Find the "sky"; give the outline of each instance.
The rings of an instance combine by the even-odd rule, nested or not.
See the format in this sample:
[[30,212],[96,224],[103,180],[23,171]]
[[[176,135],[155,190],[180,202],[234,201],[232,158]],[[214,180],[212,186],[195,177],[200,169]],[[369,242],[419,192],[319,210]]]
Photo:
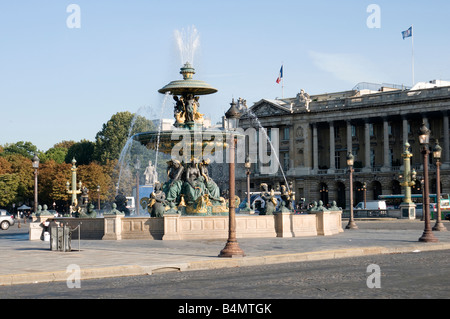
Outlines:
[[[196,70],[195,79],[203,80],[219,90],[216,94],[200,97],[200,111],[217,123],[229,107],[232,99],[244,98],[249,106],[264,98],[270,99],[294,97],[303,89],[310,94],[351,90],[358,82],[389,83],[412,86],[412,57],[414,52],[415,81],[450,80],[450,42],[448,38],[450,0],[417,1],[413,0],[378,1],[350,0],[333,1],[329,0],[304,1],[294,0],[194,0],[190,1],[134,0],[28,0],[0,0],[0,145],[29,140],[43,152],[64,140],[80,141],[84,139],[92,141],[105,123],[117,112],[145,113],[150,119],[173,118],[173,104],[157,91],[171,81],[182,79],[179,70],[184,62],[177,44],[177,34],[196,35],[198,40],[192,63]],[[402,39],[401,32],[413,25],[414,38]],[[284,90],[276,81],[282,64],[284,72]]]

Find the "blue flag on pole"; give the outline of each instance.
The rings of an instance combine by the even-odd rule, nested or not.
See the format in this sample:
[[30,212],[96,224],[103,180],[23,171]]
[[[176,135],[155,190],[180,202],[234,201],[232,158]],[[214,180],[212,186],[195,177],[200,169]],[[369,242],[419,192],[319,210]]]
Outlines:
[[402,31],[403,40],[404,39],[412,36],[412,31],[413,33],[412,27],[412,25],[410,28],[405,31]]

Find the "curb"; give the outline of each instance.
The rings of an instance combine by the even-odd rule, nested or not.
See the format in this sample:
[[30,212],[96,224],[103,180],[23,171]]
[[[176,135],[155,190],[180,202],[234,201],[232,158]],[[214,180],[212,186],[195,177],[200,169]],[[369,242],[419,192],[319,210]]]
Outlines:
[[[312,252],[285,254],[254,257],[242,257],[197,261],[175,264],[166,264],[147,266],[129,265],[95,268],[80,269],[80,274],[79,278],[82,280],[132,276],[142,276],[170,272],[192,271],[239,267],[258,266],[285,263],[326,260],[344,258],[387,254],[419,252],[427,251],[446,250],[450,249],[450,243],[432,243],[432,244],[390,247],[364,247]],[[71,270],[65,271],[57,271],[4,275],[0,275],[0,286],[6,286],[50,282],[58,282],[71,280]]]

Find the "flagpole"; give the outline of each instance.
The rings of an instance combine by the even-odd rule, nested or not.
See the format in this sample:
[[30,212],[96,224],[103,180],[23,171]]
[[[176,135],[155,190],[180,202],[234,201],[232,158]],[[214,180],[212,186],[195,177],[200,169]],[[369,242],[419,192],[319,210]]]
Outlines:
[[282,99],[284,99],[284,64],[282,61],[282,68],[283,72],[282,77]]
[[414,35],[415,31],[414,30],[413,25],[411,26],[412,40],[412,83],[413,81],[412,86],[416,85],[415,84],[415,78],[414,57]]

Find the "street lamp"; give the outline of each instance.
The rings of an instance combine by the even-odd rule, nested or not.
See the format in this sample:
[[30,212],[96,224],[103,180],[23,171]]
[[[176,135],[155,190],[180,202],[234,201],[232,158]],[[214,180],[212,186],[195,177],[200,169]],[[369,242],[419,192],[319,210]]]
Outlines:
[[34,210],[35,214],[37,212],[38,204],[38,173],[39,163],[40,161],[37,155],[34,155],[33,159],[32,160],[32,166],[34,169],[34,176],[35,174],[34,183]]
[[367,209],[367,204],[366,206],[367,200],[367,195],[366,197],[367,191],[367,186],[366,182],[363,182],[362,187],[363,192],[364,196],[364,209]]
[[97,186],[98,201],[98,210],[100,213],[100,185]]
[[140,199],[139,190],[139,183],[140,185],[139,178],[139,172],[141,165],[139,158],[137,158],[135,163],[136,177],[136,194],[135,205],[136,215],[140,216],[140,210],[139,197]]
[[241,115],[233,99],[230,109],[225,114],[227,131],[230,131],[230,151],[229,155],[230,160],[229,167],[229,233],[227,242],[225,246],[217,257],[243,257],[244,253],[237,242],[236,235],[235,205],[236,201],[235,196],[235,148],[236,142],[234,133],[238,126]]
[[71,170],[72,172],[72,177],[71,190],[69,181],[66,182],[66,192],[71,195],[72,200],[71,201],[71,213],[76,212],[78,208],[78,204],[77,195],[81,193],[81,188],[82,184],[80,180],[78,184],[78,190],[76,180],[77,180],[77,176],[76,171],[77,173],[76,161],[73,157]]
[[248,155],[246,159],[244,166],[245,164],[247,179],[247,202],[250,208],[250,202],[251,198],[250,193],[250,179],[251,163]]
[[350,188],[349,192],[350,202],[350,216],[348,226],[347,224],[346,229],[358,229],[358,228],[354,220],[353,201],[353,173],[354,157],[350,151],[347,156],[347,165],[349,168],[349,186]]
[[440,161],[442,152],[442,148],[440,146],[438,140],[433,150],[433,156],[436,160],[436,184],[437,206],[437,212],[436,223],[432,230],[437,231],[447,231],[441,220],[441,201],[440,196],[441,198],[440,179],[440,165],[441,165]]
[[438,240],[433,234],[430,225],[429,192],[429,178],[428,173],[429,153],[430,153],[428,145],[431,131],[427,128],[425,124],[423,123],[420,128],[419,133],[419,142],[422,147],[421,154],[422,152],[423,158],[424,184],[424,188],[423,207],[425,224],[424,227],[424,231],[422,235],[419,239],[419,241],[424,242],[438,242]]
[[415,218],[415,205],[412,201],[411,196],[411,187],[415,185],[416,173],[415,169],[411,170],[411,161],[412,153],[409,151],[410,145],[407,141],[404,146],[406,148],[402,154],[404,165],[403,163],[404,171],[401,177],[404,181],[399,184],[405,188],[405,194],[403,202],[400,205],[402,218],[403,217]]

